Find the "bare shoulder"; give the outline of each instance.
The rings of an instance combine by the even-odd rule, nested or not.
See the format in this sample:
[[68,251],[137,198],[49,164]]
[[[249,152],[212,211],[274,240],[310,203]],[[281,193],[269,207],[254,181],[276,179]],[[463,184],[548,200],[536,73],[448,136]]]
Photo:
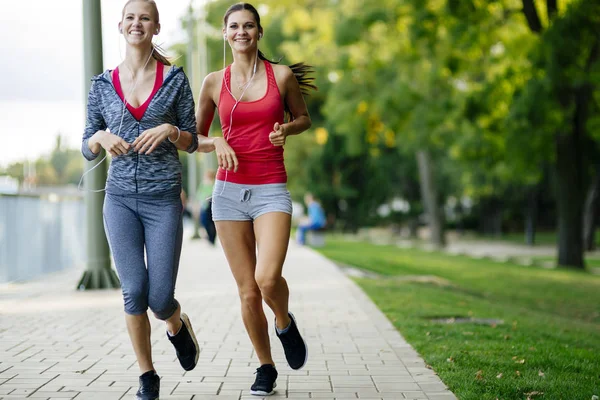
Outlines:
[[221,89],[221,83],[223,79],[224,70],[220,70],[209,73],[204,79],[201,89],[201,97],[207,96],[210,97],[215,105],[218,104],[218,100],[220,95]]
[[205,78],[203,82],[203,86],[207,88],[214,88],[223,78],[223,70],[218,70],[220,71],[215,71],[208,74]]
[[272,64],[274,74],[277,81],[283,83],[294,76],[293,72],[289,66],[280,64]]

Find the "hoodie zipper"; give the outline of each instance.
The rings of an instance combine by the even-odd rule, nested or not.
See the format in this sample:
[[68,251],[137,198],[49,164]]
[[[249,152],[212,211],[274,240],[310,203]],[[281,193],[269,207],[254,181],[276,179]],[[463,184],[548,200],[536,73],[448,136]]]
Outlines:
[[[161,86],[154,95],[155,98],[167,85],[173,78],[184,69],[174,67],[170,69],[167,76],[164,80]],[[134,176],[135,188],[135,192],[138,193],[138,182],[137,175],[139,163],[139,152],[136,157]],[[96,79],[105,82],[109,84],[116,95],[121,101],[120,97],[116,90],[112,81],[106,78],[105,73]],[[141,120],[139,121],[136,119],[138,130],[136,137],[140,135],[139,128]],[[127,110],[131,118],[135,119],[129,110]]]

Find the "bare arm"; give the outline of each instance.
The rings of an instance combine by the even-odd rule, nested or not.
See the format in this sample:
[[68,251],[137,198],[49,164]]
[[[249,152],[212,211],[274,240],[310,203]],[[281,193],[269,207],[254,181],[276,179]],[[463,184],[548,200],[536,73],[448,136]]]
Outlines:
[[293,117],[293,121],[284,124],[287,135],[295,135],[303,132],[310,128],[312,124],[305,101],[298,83],[291,69],[287,68],[284,76],[285,88],[285,101]]
[[198,139],[199,143],[197,151],[207,153],[215,150],[214,142],[215,138],[209,138],[209,132],[215,113],[216,105],[213,98],[214,83],[215,73],[208,75],[203,82],[199,98],[199,104],[196,113],[196,127],[198,134]]
[[223,137],[209,137],[209,131],[214,117],[216,105],[214,92],[218,86],[217,85],[220,81],[217,73],[212,73],[207,76],[204,81],[201,90],[199,100],[199,105],[196,114],[196,120],[198,136],[198,151],[206,153],[216,151],[218,164],[222,169],[237,171],[238,165],[238,161],[235,153]]
[[193,134],[187,131],[182,130],[178,131],[176,127],[172,125],[167,126],[170,130],[170,134],[167,136],[170,142],[174,143],[174,144],[178,150],[187,151],[192,147],[193,139]]
[[286,67],[282,75],[284,91],[284,99],[292,115],[293,120],[287,123],[281,124],[276,123],[270,137],[271,142],[276,146],[281,146],[285,144],[285,140],[287,136],[300,134],[310,128],[312,124],[305,102],[298,83],[290,67]]

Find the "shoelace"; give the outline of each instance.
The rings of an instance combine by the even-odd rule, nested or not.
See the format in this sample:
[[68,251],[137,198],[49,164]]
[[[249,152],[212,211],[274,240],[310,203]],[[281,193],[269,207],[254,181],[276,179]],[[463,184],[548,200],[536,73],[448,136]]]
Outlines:
[[153,377],[149,377],[147,378],[142,378],[142,383],[139,391],[143,394],[149,393],[153,392],[157,390],[157,382],[155,382]]
[[270,380],[268,376],[269,374],[261,368],[257,368],[254,374],[257,375],[256,382],[259,385],[267,385],[271,384]]

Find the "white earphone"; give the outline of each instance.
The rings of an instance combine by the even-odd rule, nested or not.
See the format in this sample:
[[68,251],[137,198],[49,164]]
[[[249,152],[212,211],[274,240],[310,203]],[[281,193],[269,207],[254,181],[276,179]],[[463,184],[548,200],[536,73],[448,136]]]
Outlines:
[[[228,86],[225,78],[226,60],[226,49],[225,45],[226,41],[226,34],[224,35],[223,58],[223,74],[222,85],[224,85],[227,91],[232,97],[235,101],[230,113],[229,124],[229,128],[227,133],[223,131],[223,137],[227,143],[231,137],[231,133],[233,124],[233,114],[235,110],[242,100],[243,97],[256,75],[257,71],[257,67],[259,56],[258,47],[257,50],[253,70],[252,76],[244,86],[239,98],[235,97]],[[229,171],[225,170],[225,178],[222,190],[217,196],[221,197],[226,185],[228,172]],[[261,38],[263,34],[259,33],[259,38]],[[212,199],[215,200],[213,195]]]

